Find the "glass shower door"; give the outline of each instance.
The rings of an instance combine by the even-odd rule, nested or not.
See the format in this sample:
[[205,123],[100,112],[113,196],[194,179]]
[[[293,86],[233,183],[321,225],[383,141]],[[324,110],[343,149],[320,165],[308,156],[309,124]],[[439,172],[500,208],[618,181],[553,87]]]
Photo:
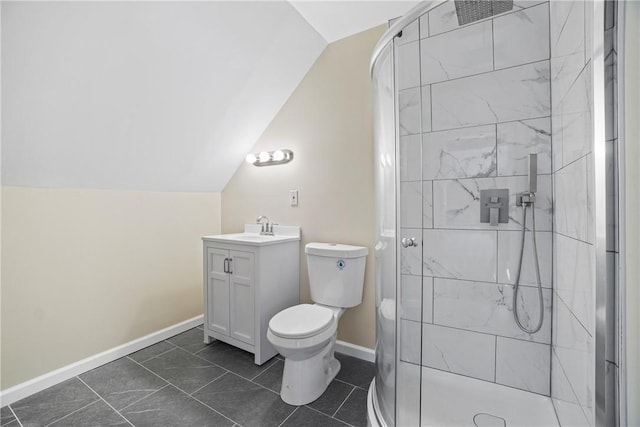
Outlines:
[[375,133],[375,162],[376,244],[375,248],[376,288],[376,370],[373,404],[381,425],[395,426],[396,384],[396,203],[396,158],[395,101],[393,55],[393,45],[389,44],[381,54],[374,71]]
[[[422,308],[422,207],[421,112],[420,77],[413,61],[418,61],[418,21],[413,24],[416,31],[406,33],[389,44],[381,54],[375,66],[374,78],[376,141],[375,154],[377,229],[376,258],[376,362],[375,395],[376,413],[387,426],[420,425]],[[407,62],[408,55],[415,55]]]
[[396,99],[395,106],[397,135],[396,140],[397,169],[396,176],[396,204],[397,292],[396,306],[397,320],[396,336],[400,338],[396,350],[397,367],[396,372],[397,389],[396,412],[396,426],[420,426],[421,401],[423,320],[423,209],[424,203],[423,194],[425,190],[423,182],[422,135],[426,114],[422,109],[423,91],[429,89],[421,87],[420,60],[420,21],[416,20],[407,25],[394,40]]

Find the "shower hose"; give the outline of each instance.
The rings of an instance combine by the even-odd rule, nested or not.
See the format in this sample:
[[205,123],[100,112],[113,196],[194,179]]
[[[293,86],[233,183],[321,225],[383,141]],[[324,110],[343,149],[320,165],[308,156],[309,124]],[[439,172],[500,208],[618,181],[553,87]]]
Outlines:
[[[523,211],[522,218],[522,225],[520,257],[513,294],[513,311],[515,322],[520,329],[529,334],[537,333],[541,328],[543,322],[544,312],[544,305],[539,264],[537,253],[535,221],[535,211],[533,202],[522,202]],[[533,247],[533,255],[535,263],[535,269],[537,281],[538,300],[539,310],[539,316],[537,325],[532,330],[525,327],[520,320],[517,307],[518,307],[517,300],[524,255],[526,223],[526,211],[529,206],[531,209],[532,223],[531,232]]]

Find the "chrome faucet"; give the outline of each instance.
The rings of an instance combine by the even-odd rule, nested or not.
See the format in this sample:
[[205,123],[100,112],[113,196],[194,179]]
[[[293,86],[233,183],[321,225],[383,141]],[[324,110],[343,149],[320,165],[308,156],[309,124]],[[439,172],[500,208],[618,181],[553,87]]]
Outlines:
[[268,217],[260,215],[256,220],[256,224],[261,224],[261,229],[260,234],[263,235],[273,235],[273,224],[270,224]]

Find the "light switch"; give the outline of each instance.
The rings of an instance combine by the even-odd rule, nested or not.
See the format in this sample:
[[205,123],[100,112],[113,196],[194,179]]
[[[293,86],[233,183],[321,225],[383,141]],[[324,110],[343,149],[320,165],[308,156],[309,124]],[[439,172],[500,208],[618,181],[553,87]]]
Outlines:
[[298,190],[297,190],[293,189],[295,190],[290,190],[289,197],[291,207],[292,206],[298,206]]

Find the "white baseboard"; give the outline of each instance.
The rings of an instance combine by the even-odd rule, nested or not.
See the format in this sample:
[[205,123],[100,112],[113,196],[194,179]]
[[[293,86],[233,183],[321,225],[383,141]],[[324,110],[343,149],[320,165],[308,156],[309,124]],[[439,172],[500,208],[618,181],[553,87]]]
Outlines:
[[95,355],[55,370],[4,390],[0,391],[0,407],[3,407],[59,383],[127,355],[197,326],[203,322],[203,314],[179,323]]
[[375,362],[375,350],[365,347],[361,346],[338,340],[337,340],[335,344],[335,351],[347,355],[366,361],[371,362]]

